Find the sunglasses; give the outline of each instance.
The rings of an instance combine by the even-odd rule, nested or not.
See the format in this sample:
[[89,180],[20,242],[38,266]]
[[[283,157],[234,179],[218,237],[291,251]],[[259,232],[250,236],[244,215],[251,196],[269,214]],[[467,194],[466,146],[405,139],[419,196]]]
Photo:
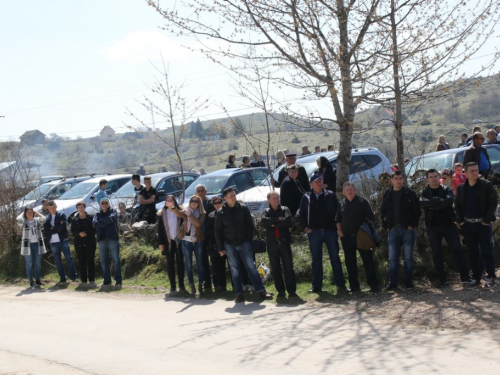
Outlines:
[[190,203],[194,203],[198,204],[199,202],[196,200],[191,200]]
[[220,201],[216,202],[213,202],[214,205],[220,205],[223,203]]

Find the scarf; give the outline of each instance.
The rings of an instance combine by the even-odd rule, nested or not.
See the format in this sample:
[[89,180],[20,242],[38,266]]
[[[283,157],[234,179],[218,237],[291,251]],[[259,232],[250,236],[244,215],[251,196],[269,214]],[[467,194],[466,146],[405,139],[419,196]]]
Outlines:
[[[31,250],[30,246],[31,242],[31,231],[32,229],[26,219],[23,219],[22,230],[21,255],[31,255]],[[42,225],[38,217],[33,218],[35,234],[38,240],[38,246],[39,254],[43,254],[47,252],[44,243],[42,233]]]
[[[197,228],[196,227],[188,218],[187,220],[187,232],[185,233],[190,233],[191,242],[197,242],[196,231]],[[199,220],[200,216],[200,212],[198,208],[197,210],[192,210],[190,207],[189,209],[193,217]]]

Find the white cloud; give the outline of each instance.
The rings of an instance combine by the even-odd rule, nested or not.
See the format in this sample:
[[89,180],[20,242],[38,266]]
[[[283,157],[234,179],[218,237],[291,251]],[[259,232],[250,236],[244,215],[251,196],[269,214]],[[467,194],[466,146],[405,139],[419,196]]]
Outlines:
[[104,48],[101,52],[104,53],[108,60],[112,62],[126,62],[135,65],[143,62],[159,60],[162,53],[165,60],[170,61],[182,59],[190,52],[179,43],[169,38],[160,32],[155,30],[150,31],[138,31],[128,34],[121,40],[109,47]]

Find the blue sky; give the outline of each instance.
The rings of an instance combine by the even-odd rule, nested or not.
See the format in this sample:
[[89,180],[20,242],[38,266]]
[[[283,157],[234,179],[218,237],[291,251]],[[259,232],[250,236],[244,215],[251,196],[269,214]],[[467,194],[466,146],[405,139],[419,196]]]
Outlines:
[[[253,112],[249,103],[237,97],[230,85],[230,78],[224,70],[201,56],[181,47],[194,42],[169,35],[157,28],[164,23],[163,18],[141,0],[2,0],[0,6],[0,117],[0,141],[15,140],[27,130],[38,129],[47,135],[54,133],[73,138],[78,136],[89,137],[97,135],[104,125],[109,125],[119,132],[125,132],[124,123],[137,126],[137,121],[125,114],[127,107],[146,122],[151,122],[151,114],[141,108],[135,101],[150,93],[144,84],[151,84],[156,72],[150,61],[158,64],[161,52],[169,65],[172,84],[187,83],[183,95],[188,98],[198,97],[211,98],[214,104],[198,114],[201,119],[224,117],[221,102],[235,115]],[[480,54],[489,54],[498,43],[498,36]],[[481,60],[475,60],[472,64],[479,64]]]

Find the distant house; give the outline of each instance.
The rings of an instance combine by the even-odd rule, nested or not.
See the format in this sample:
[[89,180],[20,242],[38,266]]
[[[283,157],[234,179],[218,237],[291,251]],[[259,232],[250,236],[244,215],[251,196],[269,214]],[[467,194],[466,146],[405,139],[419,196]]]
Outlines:
[[44,134],[38,130],[32,130],[24,133],[24,134],[20,136],[20,140],[22,144],[28,145],[32,145],[43,144],[45,140],[45,134]]
[[115,131],[109,126],[104,126],[104,127],[99,134],[100,134],[100,136],[101,140],[106,141],[110,141],[115,139]]
[[140,133],[134,132],[127,132],[123,134],[123,139],[142,139],[142,135]]

